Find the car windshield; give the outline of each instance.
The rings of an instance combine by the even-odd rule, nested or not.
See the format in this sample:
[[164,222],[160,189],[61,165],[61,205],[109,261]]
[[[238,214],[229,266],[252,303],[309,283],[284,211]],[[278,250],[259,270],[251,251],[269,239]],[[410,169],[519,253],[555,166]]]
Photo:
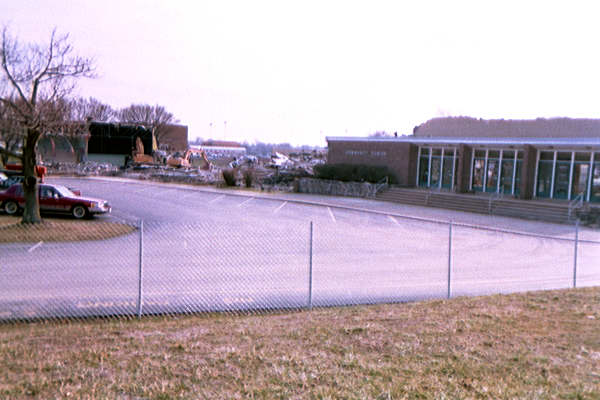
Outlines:
[[65,186],[57,185],[53,187],[62,195],[60,196],[69,197],[76,196],[73,192],[66,187]]

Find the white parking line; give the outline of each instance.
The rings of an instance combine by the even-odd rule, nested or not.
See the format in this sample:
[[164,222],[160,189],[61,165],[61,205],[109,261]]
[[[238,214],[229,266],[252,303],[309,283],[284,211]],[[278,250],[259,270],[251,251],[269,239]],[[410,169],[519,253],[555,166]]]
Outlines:
[[181,196],[181,199],[184,199],[195,195],[199,195],[198,194],[197,192],[191,192],[193,193],[189,193],[185,195]]
[[217,196],[217,197],[213,199],[208,202],[209,204],[212,203],[213,203],[226,196],[224,195],[221,195]]
[[250,198],[239,204],[236,206],[240,207],[245,204],[255,199],[252,197],[250,197]]
[[335,221],[336,223],[336,219],[330,207],[327,207],[328,211],[330,216],[334,223]]
[[289,201],[285,201],[272,212],[275,213],[276,213],[284,207],[288,202]]
[[394,224],[399,225],[398,221],[392,216],[390,215],[388,215],[388,217]]
[[37,249],[38,248],[43,244],[43,241],[38,242],[36,245],[35,245],[31,247],[28,251],[30,253]]

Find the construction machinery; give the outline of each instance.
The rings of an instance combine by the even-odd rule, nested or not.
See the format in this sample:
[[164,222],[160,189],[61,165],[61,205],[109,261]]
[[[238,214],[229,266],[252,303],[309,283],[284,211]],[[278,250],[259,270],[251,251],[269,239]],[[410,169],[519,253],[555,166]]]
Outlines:
[[176,168],[186,168],[195,167],[206,170],[210,169],[211,165],[206,156],[206,154],[203,150],[193,149],[189,149],[182,155],[177,153],[171,157],[167,161],[167,165]]
[[154,160],[152,156],[144,153],[144,147],[141,138],[138,136],[136,139],[136,145],[132,152],[132,159],[133,163],[140,164],[153,164]]

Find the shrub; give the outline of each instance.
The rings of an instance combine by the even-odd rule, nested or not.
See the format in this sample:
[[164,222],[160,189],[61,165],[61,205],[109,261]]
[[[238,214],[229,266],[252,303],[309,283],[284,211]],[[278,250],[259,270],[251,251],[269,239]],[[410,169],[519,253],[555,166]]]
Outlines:
[[246,170],[245,170],[243,174],[243,180],[246,188],[250,188],[254,185],[253,184],[255,178],[254,171],[250,169]]
[[222,171],[223,178],[225,182],[226,186],[235,186],[236,184],[236,177],[235,179],[236,171],[233,169],[226,169]]
[[315,177],[319,179],[335,180],[349,182],[364,182],[377,183],[387,176],[391,185],[397,183],[397,179],[394,172],[386,166],[373,166],[361,164],[321,164],[314,167]]

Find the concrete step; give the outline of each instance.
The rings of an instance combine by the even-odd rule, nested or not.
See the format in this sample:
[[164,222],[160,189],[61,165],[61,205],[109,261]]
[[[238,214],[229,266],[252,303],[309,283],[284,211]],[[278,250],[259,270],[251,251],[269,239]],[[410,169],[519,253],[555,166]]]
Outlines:
[[513,199],[493,199],[490,210],[490,197],[481,195],[433,192],[419,189],[391,188],[378,194],[376,199],[407,204],[440,208],[475,213],[496,215],[560,223],[570,223],[568,203],[556,203],[545,201],[532,201]]

